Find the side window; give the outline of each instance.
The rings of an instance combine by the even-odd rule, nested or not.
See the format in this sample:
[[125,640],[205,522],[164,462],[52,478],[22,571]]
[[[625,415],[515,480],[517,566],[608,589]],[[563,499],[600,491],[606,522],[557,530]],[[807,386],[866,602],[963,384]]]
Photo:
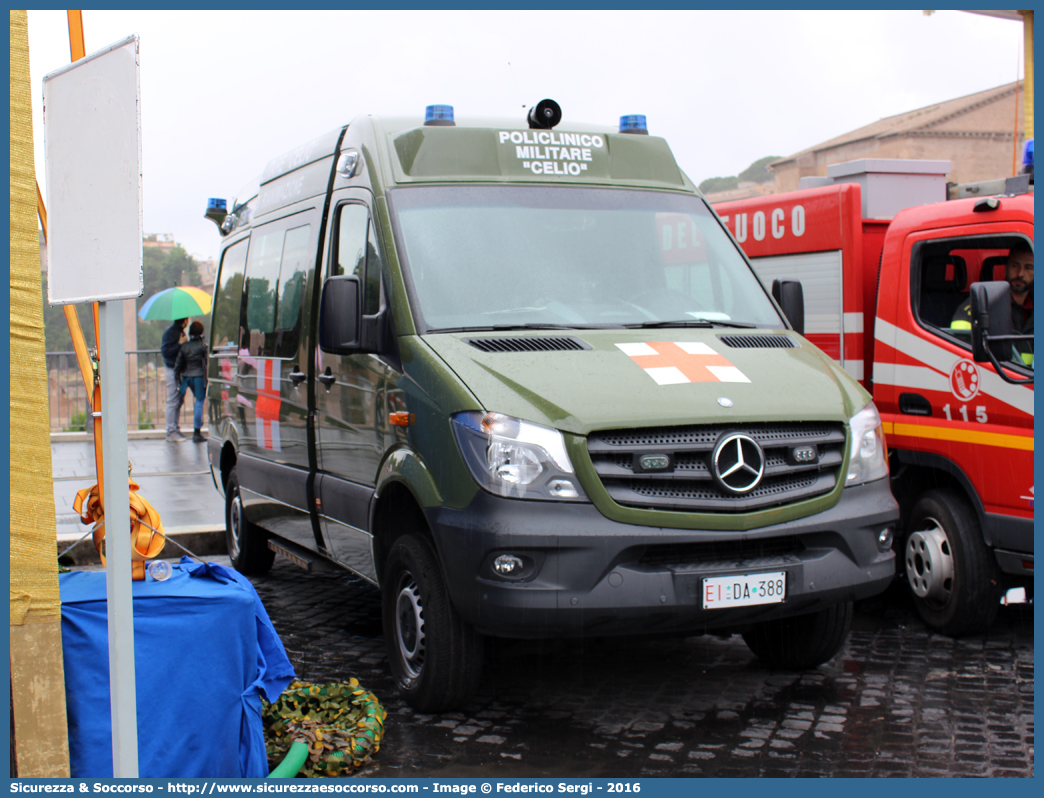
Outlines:
[[246,310],[246,335],[248,339],[245,346],[253,356],[272,356],[274,347],[276,294],[285,230],[254,232],[247,270]]
[[270,230],[255,230],[246,271],[246,314],[245,346],[251,355],[266,357],[293,358],[297,356],[300,342],[302,311],[307,286],[311,228],[309,224],[288,229]]
[[[975,282],[1006,280],[1010,283],[1013,330],[1015,334],[1032,333],[1032,243],[1020,236],[983,236],[919,242],[913,249],[911,266],[913,311],[923,327],[970,350],[971,320],[970,285]],[[1011,361],[1032,368],[1033,343],[1029,341],[1016,343],[1013,348]],[[1019,265],[1017,269],[1008,268],[1010,261]]]
[[309,245],[311,228],[307,224],[287,231],[284,243],[279,280],[276,320],[277,340],[274,353],[276,357],[293,358],[297,356],[300,342],[302,309],[306,288],[310,250]]
[[222,259],[218,281],[215,293],[211,344],[212,348],[238,344],[244,275],[249,239],[244,239],[226,250]]
[[338,216],[336,259],[330,269],[330,276],[346,274],[355,275],[360,278],[364,294],[364,314],[375,315],[380,308],[382,262],[375,232],[366,206],[358,204],[347,204],[339,207]]

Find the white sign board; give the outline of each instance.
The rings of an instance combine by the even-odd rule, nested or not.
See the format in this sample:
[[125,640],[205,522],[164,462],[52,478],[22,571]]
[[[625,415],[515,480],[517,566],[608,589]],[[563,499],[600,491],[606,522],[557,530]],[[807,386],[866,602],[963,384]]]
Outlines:
[[53,305],[134,298],[143,292],[142,261],[142,203],[138,37],[134,35],[45,76],[43,84],[48,223],[47,270],[49,303]]

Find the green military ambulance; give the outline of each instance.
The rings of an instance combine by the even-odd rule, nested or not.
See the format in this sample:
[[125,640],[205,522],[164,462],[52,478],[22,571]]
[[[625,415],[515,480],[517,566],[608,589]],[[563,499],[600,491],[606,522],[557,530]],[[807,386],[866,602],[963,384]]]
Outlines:
[[863,388],[802,335],[800,285],[776,286],[777,304],[758,280],[734,239],[641,116],[622,117],[620,128],[562,123],[558,105],[544,100],[522,120],[455,119],[451,106],[430,106],[424,118],[360,118],[269,163],[262,176],[228,207],[213,199],[207,212],[224,236],[213,311],[209,388],[209,456],[215,484],[225,494],[229,553],[240,572],[264,573],[277,550],[308,569],[343,567],[380,586],[390,664],[406,700],[422,711],[460,706],[478,685],[485,636],[528,638],[638,634],[739,633],[759,658],[784,669],[812,667],[833,658],[848,636],[854,600],[882,591],[893,577],[892,529],[897,517],[878,414]]

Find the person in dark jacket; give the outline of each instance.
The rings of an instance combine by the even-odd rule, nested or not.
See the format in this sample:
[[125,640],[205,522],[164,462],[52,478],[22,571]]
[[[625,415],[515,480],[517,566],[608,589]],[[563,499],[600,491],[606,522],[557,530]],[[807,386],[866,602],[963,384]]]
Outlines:
[[189,328],[189,340],[181,345],[175,365],[175,379],[178,385],[179,394],[183,398],[187,388],[191,387],[195,399],[194,412],[194,432],[192,441],[197,443],[207,441],[201,434],[204,401],[206,393],[207,355],[207,346],[202,340],[203,324],[198,321],[193,321]]
[[183,403],[183,393],[179,391],[175,375],[175,367],[182,341],[186,339],[185,328],[190,320],[186,318],[174,320],[171,325],[163,334],[161,341],[161,353],[165,366],[165,379],[167,391],[166,402],[166,440],[170,442],[183,442],[188,439],[180,432],[178,419]]
[[[1005,269],[1005,278],[1009,284],[1011,293],[1012,326],[1014,334],[1033,335],[1034,331],[1033,308],[1033,287],[1034,259],[1032,246],[1027,242],[1021,242],[1010,249]],[[970,331],[972,327],[971,320],[971,300],[969,296],[956,311],[951,322],[951,329],[955,330]],[[1033,369],[1033,341],[1018,341],[1013,346],[1013,360]]]

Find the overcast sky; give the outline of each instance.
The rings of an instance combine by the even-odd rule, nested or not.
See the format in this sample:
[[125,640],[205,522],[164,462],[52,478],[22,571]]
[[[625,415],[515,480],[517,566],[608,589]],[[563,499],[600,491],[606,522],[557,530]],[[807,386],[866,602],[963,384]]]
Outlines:
[[[1021,75],[1022,24],[951,10],[926,16],[920,11],[668,11],[374,12],[352,11],[86,11],[83,18],[87,54],[135,33],[139,35],[145,233],[169,233],[197,258],[218,256],[218,229],[202,217],[208,197],[231,198],[273,158],[362,114],[419,114],[431,103],[453,104],[458,115],[504,116],[523,121],[526,107],[547,96],[559,102],[568,121],[615,125],[622,114],[645,113],[651,134],[665,136],[683,169],[697,183],[709,177],[735,175],[761,156],[790,154],[882,118],[1012,82]],[[65,11],[28,11],[37,177],[46,195],[42,110],[42,78],[71,61]]]

